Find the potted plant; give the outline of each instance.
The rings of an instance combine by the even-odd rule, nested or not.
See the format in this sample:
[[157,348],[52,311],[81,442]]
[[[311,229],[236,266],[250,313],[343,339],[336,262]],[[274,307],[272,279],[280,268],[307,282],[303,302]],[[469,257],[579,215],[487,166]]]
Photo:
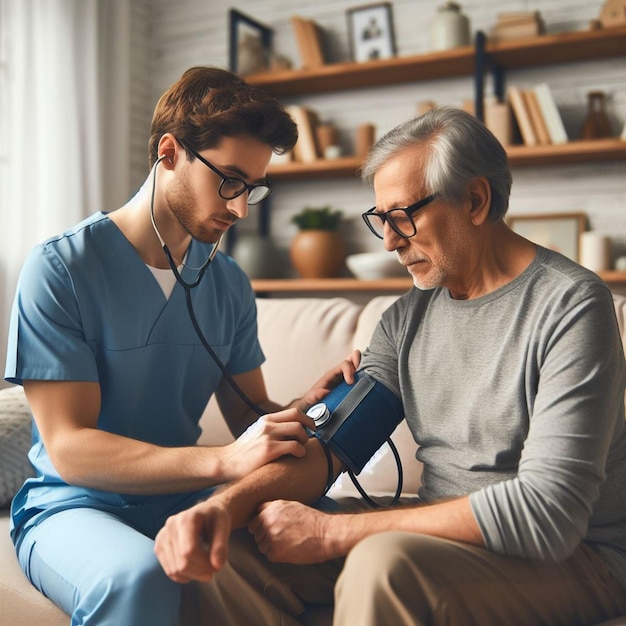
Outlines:
[[319,207],[308,206],[292,217],[291,222],[296,224],[299,230],[291,245],[290,252],[291,261],[298,274],[304,278],[327,278],[337,276],[345,261],[345,243],[342,236],[338,231],[343,215],[342,211],[326,205]]

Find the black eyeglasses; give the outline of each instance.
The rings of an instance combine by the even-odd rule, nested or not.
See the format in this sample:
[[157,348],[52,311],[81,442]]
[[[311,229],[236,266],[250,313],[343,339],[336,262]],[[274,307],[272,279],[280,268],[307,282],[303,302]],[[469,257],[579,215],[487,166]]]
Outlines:
[[414,213],[434,200],[438,194],[433,194],[417,202],[406,207],[391,209],[385,212],[378,212],[375,206],[361,216],[370,230],[377,238],[384,239],[384,228],[385,222],[388,222],[390,227],[399,235],[404,238],[412,238],[416,233],[416,228],[412,217]]
[[222,172],[197,152],[187,146],[184,147],[187,150],[222,179],[218,191],[219,195],[224,199],[233,199],[248,191],[247,204],[252,205],[257,204],[269,196],[271,192],[271,188],[267,183],[257,184],[248,184],[242,179],[228,176]]

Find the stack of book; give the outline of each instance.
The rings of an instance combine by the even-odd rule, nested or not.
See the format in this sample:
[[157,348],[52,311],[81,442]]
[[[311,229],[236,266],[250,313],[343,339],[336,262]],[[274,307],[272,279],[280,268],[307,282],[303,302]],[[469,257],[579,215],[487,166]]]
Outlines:
[[520,132],[524,144],[529,146],[544,145],[555,145],[567,143],[568,137],[561,117],[549,86],[545,82],[528,89],[521,89],[515,86],[508,87],[508,99]]
[[490,32],[490,40],[495,42],[541,35],[545,32],[545,25],[541,16],[537,10],[532,12],[524,12],[504,13],[497,15],[497,22]]
[[292,16],[291,21],[300,55],[302,69],[313,69],[321,66],[325,64],[321,41],[321,29],[318,24],[312,20],[303,18],[296,16]]

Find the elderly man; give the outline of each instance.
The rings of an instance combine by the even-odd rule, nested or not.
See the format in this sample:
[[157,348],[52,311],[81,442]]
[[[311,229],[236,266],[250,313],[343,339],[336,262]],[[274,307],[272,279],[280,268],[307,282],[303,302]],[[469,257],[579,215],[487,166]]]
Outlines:
[[[440,108],[398,126],[376,143],[363,169],[363,178],[373,182],[377,205],[363,215],[368,226],[412,276],[415,286],[385,312],[360,363],[362,370],[401,397],[405,417],[419,446],[417,457],[425,466],[418,500],[380,511],[327,513],[307,506],[322,494],[328,464],[317,438],[311,438],[305,458],[276,461],[225,489],[210,500],[170,519],[157,537],[156,551],[166,573],[175,580],[211,580],[204,591],[212,615],[232,624],[296,623],[304,602],[334,603],[334,624],[464,624],[591,624],[626,612],[626,434],[624,426],[624,359],[610,291],[598,277],[554,251],[542,248],[514,233],[504,222],[512,181],[504,148],[476,118],[456,109]],[[228,545],[231,528],[248,523],[248,531],[237,531]],[[332,454],[335,473],[344,461]]]

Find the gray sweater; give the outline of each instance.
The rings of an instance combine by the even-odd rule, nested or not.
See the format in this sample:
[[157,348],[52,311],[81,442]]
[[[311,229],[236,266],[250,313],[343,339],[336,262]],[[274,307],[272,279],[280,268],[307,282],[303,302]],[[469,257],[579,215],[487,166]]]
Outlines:
[[625,362],[611,292],[597,276],[556,253],[539,247],[535,260],[518,278],[488,295],[472,300],[453,300],[446,289],[410,290],[384,313],[361,363],[370,374],[401,393],[407,422],[419,447],[417,457],[424,465],[420,496],[426,503],[468,494],[487,547],[498,553],[541,559],[564,560],[583,539],[603,556],[616,578],[626,587],[626,434],[624,411]]

